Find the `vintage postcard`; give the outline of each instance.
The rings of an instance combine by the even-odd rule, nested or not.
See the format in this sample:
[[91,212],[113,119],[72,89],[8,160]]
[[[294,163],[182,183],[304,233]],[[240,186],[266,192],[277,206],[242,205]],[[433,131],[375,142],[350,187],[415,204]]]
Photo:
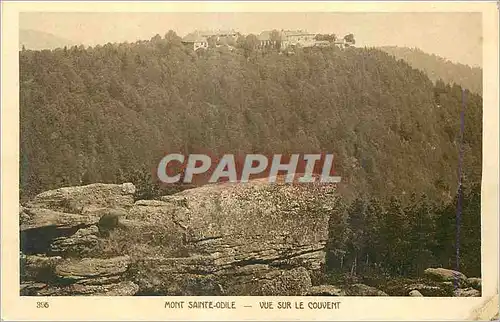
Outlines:
[[2,2],[1,216],[2,244],[1,318],[7,321],[222,320],[284,321],[289,320],[498,320],[498,257],[499,135],[498,10],[496,2],[18,2]]

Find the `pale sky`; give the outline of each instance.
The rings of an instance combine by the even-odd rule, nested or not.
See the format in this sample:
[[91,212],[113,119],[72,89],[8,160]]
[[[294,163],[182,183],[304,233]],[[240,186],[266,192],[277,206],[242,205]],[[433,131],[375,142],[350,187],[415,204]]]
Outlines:
[[46,32],[79,43],[90,45],[149,39],[157,34],[164,35],[168,30],[172,29],[182,36],[194,30],[221,29],[234,29],[242,33],[258,33],[263,30],[279,29],[300,29],[320,33],[333,33],[341,37],[348,33],[354,33],[357,46],[380,46],[391,45],[417,47],[426,52],[433,53],[453,61],[475,66],[482,66],[482,26],[480,13],[306,13],[149,13],[35,13],[20,13],[20,29],[30,29]]

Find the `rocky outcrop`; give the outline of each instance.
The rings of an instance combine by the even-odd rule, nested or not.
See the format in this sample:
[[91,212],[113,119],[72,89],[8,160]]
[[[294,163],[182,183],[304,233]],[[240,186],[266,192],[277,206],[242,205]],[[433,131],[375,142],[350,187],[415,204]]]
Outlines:
[[[478,278],[467,278],[463,273],[442,268],[437,269],[431,268],[425,271],[428,272],[423,278],[414,279],[402,278],[398,278],[392,279],[381,286],[381,289],[392,296],[412,296],[410,293],[417,290],[422,296],[429,297],[442,297],[481,296],[481,289],[474,289],[474,286],[480,286],[481,280]],[[445,272],[445,274],[436,275],[436,272]],[[450,280],[450,276],[458,278]]]
[[[87,186],[63,188],[42,193],[21,209],[21,250],[29,257],[21,293],[25,295],[254,295],[303,295],[311,288],[310,272],[319,269],[324,262],[329,210],[333,205],[332,186],[314,187],[301,185],[273,184],[257,181],[244,184],[219,184],[200,187],[156,200],[144,200],[133,203],[134,187],[129,184],[117,185],[96,184]],[[120,212],[120,225],[106,237],[99,234],[98,223],[102,214]]]
[[481,292],[472,288],[459,288],[454,291],[454,296],[457,297],[479,297],[481,296]]
[[461,285],[467,285],[467,277],[460,272],[448,269],[442,268],[429,268],[424,271],[424,276],[432,280],[443,282],[457,282]]

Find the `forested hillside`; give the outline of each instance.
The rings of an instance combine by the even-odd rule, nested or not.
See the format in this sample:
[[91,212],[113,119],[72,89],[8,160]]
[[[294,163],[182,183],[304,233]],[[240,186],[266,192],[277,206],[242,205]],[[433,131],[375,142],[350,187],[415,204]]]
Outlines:
[[[153,179],[153,171],[166,152],[259,153],[291,153],[326,152],[335,154],[335,171],[343,178],[338,187],[341,200],[328,215],[330,219],[327,258],[328,273],[318,278],[334,284],[347,275],[351,278],[364,277],[363,283],[387,287],[383,278],[421,276],[425,268],[432,266],[451,268],[459,267],[467,276],[481,276],[480,225],[482,126],[482,97],[458,86],[438,81],[434,84],[424,71],[418,70],[378,49],[346,48],[320,48],[298,49],[289,54],[282,54],[271,48],[256,49],[254,36],[238,41],[236,47],[215,47],[195,52],[189,47],[185,47],[172,31],[164,36],[129,44],[109,44],[92,48],[77,47],[39,51],[24,50],[20,52],[20,186],[22,199],[52,188],[98,182],[134,182],[138,188],[137,199],[154,197],[162,193]],[[462,190],[458,189],[459,150],[463,146]],[[463,140],[460,131],[463,93],[466,101]],[[460,202],[463,217],[457,217],[456,210]]]
[[[259,153],[330,152],[335,154],[335,168],[343,181],[339,188],[346,198],[367,195],[386,198],[394,194],[406,196],[425,193],[432,199],[451,200],[456,193],[460,135],[461,87],[442,84],[435,86],[424,72],[418,70],[378,49],[338,48],[297,49],[295,55],[283,55],[273,50],[256,50],[249,41],[240,41],[234,50],[224,47],[193,52],[192,48],[184,47],[175,33],[169,32],[163,37],[157,36],[149,41],[105,45],[92,48],[77,47],[39,51],[20,51],[20,153],[21,193],[23,197],[53,188],[84,183],[137,181],[140,176],[148,178],[164,153],[175,151],[191,152],[211,150],[215,153],[255,152]],[[481,173],[482,98],[466,91],[467,103],[464,140],[464,181],[479,182]]]
[[482,69],[477,67],[471,67],[467,65],[452,62],[434,54],[428,54],[417,48],[412,48],[392,46],[388,46],[384,47],[380,47],[380,49],[394,56],[398,59],[402,59],[409,63],[412,67],[419,69],[425,72],[433,82],[440,79],[447,83],[453,84],[454,83],[466,88],[475,93],[482,95]]

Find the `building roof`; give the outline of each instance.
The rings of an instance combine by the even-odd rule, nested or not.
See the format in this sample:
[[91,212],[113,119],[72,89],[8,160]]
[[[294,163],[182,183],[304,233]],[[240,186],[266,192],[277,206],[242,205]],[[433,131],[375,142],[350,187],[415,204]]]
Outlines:
[[201,35],[197,32],[193,32],[191,33],[190,33],[184,37],[183,36],[182,42],[190,43],[201,42],[207,42],[207,38]]

